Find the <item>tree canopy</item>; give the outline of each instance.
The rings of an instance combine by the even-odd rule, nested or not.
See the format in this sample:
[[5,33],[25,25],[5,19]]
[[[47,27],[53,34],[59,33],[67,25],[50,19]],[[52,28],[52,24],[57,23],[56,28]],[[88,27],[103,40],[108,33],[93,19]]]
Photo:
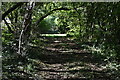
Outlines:
[[[52,40],[51,38],[41,37],[41,34],[57,34],[67,34],[67,38],[66,36],[65,38],[75,43],[78,50],[84,48],[84,49],[92,54],[95,58],[99,58],[108,63],[115,63],[115,66],[118,72],[119,67],[120,67],[119,63],[120,59],[119,50],[120,52],[120,18],[120,3],[118,2],[106,2],[108,3],[96,2],[34,2],[30,1],[32,2],[2,2],[2,24],[1,22],[2,30],[2,40],[3,52],[2,50],[3,56],[3,61],[4,63],[7,57],[8,60],[10,56],[15,56],[16,59],[21,58],[24,60],[22,61],[27,61],[31,60],[32,63],[32,58],[29,56],[33,55],[36,57],[38,57],[34,55],[38,55],[41,51],[48,41]],[[63,48],[64,47],[67,48],[67,41],[66,44],[61,44]],[[28,68],[33,65],[30,64],[26,66]],[[58,48],[61,46],[54,46]],[[6,65],[10,62],[3,64]],[[71,52],[75,54],[75,51]],[[48,50],[50,49],[45,48]],[[13,63],[17,64],[16,62]],[[41,58],[42,60],[42,55]]]

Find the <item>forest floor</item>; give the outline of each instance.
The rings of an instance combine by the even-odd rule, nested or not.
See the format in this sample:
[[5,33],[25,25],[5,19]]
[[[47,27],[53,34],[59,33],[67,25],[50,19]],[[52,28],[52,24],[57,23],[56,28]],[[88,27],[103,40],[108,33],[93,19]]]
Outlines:
[[[36,66],[37,74],[38,76],[42,77],[43,80],[112,80],[111,75],[104,66],[105,66],[106,63],[98,58],[94,57],[88,50],[84,49],[84,47],[80,46],[75,42],[66,38],[48,38],[46,42],[44,42],[45,44],[41,48],[43,52],[42,51],[39,57],[38,55],[38,60],[42,62],[42,67],[41,65],[37,67]],[[117,79],[114,75],[113,79],[117,80]]]
[[[29,59],[23,58],[24,59],[17,57],[19,58],[14,57],[12,53],[12,56],[9,58],[10,57],[3,59],[3,79],[1,80],[120,80],[120,75],[106,68],[106,62],[95,56],[87,49],[73,40],[72,40],[68,38],[46,38],[42,40],[42,45],[38,46],[36,46],[30,50],[30,51],[27,58]],[[40,43],[36,44],[39,45],[39,44]],[[114,73],[111,73],[112,72]]]

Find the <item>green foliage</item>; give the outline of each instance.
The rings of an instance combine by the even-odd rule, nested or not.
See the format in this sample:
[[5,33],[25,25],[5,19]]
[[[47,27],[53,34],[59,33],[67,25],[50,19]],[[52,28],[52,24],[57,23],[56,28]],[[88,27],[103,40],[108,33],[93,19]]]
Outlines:
[[[28,42],[27,46],[30,46],[25,48],[28,50],[26,56],[30,58],[39,58],[37,55],[42,56],[40,52],[41,52],[40,46],[44,45],[45,44],[41,42],[46,40],[45,39],[41,40],[39,39],[42,39],[35,35],[37,34],[40,36],[41,33],[49,33],[49,31],[58,31],[58,33],[64,33],[70,36],[79,43],[81,43],[77,45],[86,45],[87,49],[91,51],[96,58],[102,59],[110,64],[106,67],[111,69],[112,70],[117,70],[112,72],[114,73],[112,74],[120,73],[118,72],[120,65],[116,63],[120,61],[120,54],[119,56],[120,50],[120,9],[120,4],[119,2],[97,3],[90,3],[92,2],[86,3],[78,2],[70,3],[64,2],[66,3],[56,3],[52,2],[48,3],[40,2],[42,3],[37,3],[32,11],[31,22],[29,23],[26,21],[27,24],[33,24],[28,27],[29,28],[30,28],[29,34],[27,36],[31,35],[26,43]],[[9,77],[7,78],[14,76],[14,77],[18,77],[19,71],[14,74],[14,70],[12,73],[11,68],[12,69],[24,71],[25,69],[30,75],[33,70],[34,73],[34,68],[35,67],[31,66],[35,64],[31,61],[30,63],[28,60],[24,60],[23,58],[16,58],[15,54],[17,53],[18,49],[19,38],[22,30],[23,30],[23,24],[26,12],[27,12],[25,8],[26,6],[27,5],[23,5],[14,10],[5,17],[8,21],[9,26],[14,32],[15,33],[10,33],[8,27],[8,25],[2,25],[2,41],[3,51],[2,49],[3,57],[3,75]],[[36,27],[35,23],[42,17],[54,9],[60,8],[63,7],[70,9],[71,10],[66,11],[62,10],[54,11],[49,15],[42,20]],[[17,3],[2,3],[2,14],[12,6],[16,4]],[[66,44],[62,44],[62,46],[67,46]],[[25,37],[22,37],[22,41],[23,39]],[[24,43],[22,43],[22,47],[23,45]],[[27,32],[23,32],[26,33],[27,35]],[[13,74],[9,75],[11,73]]]
[[57,18],[53,16],[49,16],[47,17],[39,23],[38,28],[39,32],[42,33],[49,33],[51,31],[52,32],[53,30],[53,32],[58,30],[55,20]]
[[94,52],[97,54],[104,55],[106,58],[109,57],[113,59],[120,59],[119,55],[119,49],[118,49],[120,41],[119,36],[118,37],[120,31],[118,30],[120,30],[119,26],[120,26],[119,22],[120,16],[119,18],[120,11],[117,10],[120,8],[119,3],[71,3],[71,6],[69,3],[69,6],[73,9],[69,11],[64,13],[64,11],[58,14],[59,26],[63,26],[63,30],[67,28],[69,28],[69,30],[67,30],[67,34],[70,35],[72,35],[74,39],[77,39],[78,41],[85,42],[95,42],[95,48],[97,47],[102,51],[98,52]]
[[48,32],[48,31],[50,28],[50,22],[49,24],[46,20],[42,20],[44,21],[41,21],[38,27],[38,28],[40,32],[40,33],[44,33]]

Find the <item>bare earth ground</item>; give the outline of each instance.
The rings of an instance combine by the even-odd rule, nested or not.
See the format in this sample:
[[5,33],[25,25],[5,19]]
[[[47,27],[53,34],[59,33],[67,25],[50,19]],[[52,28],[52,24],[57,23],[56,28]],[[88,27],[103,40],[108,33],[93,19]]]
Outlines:
[[60,39],[48,39],[47,43],[46,41],[45,44],[45,45],[41,47],[44,52],[39,56],[38,55],[38,60],[40,60],[41,61],[43,65],[37,66],[36,69],[38,71],[37,75],[38,77],[42,77],[42,79],[47,80],[111,80],[110,76],[111,76],[110,74],[105,71],[107,71],[106,68],[102,67],[102,64],[103,66],[105,62],[102,62],[101,60],[94,57],[93,57],[91,53],[78,45],[74,42],[70,40],[66,39],[58,38]]
[[[4,60],[3,61],[4,65],[3,70],[3,79],[1,80],[120,80],[120,75],[118,74],[111,73],[104,65],[106,65],[106,62],[103,61],[99,58],[94,57],[91,53],[79,44],[79,45],[75,42],[66,38],[47,38],[46,41],[43,41],[43,45],[31,49],[31,52],[28,56],[29,61],[24,58],[22,59],[18,57],[18,58],[15,57],[11,58],[11,57]],[[45,40],[44,38],[43,40]]]

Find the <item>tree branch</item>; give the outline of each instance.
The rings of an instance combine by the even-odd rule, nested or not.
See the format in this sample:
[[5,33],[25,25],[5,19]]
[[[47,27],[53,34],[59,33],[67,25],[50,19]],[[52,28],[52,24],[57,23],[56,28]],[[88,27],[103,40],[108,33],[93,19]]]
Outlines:
[[4,19],[9,13],[13,11],[20,6],[24,4],[25,3],[22,2],[18,3],[12,7],[7,10],[3,15],[2,13],[2,20],[4,20]]
[[[32,14],[32,10],[34,7],[34,2],[31,3],[30,1],[28,5],[27,3],[25,7],[26,9],[26,13],[25,11],[23,25],[22,26],[23,28],[20,34],[19,39],[18,52],[16,53],[23,55],[21,56],[25,56],[26,55],[22,53],[27,53],[25,51],[27,48],[26,47],[29,41],[28,39],[29,39],[31,27],[30,25],[31,25]],[[24,49],[23,50],[23,48],[24,48]]]
[[14,33],[14,32],[9,25],[5,19],[4,20],[4,21],[7,26],[8,30],[10,33]]
[[36,22],[36,26],[37,25],[45,18],[49,15],[53,13],[53,11],[62,10],[71,10],[67,8],[56,8],[58,9],[54,9],[46,14],[46,15],[43,16]]

